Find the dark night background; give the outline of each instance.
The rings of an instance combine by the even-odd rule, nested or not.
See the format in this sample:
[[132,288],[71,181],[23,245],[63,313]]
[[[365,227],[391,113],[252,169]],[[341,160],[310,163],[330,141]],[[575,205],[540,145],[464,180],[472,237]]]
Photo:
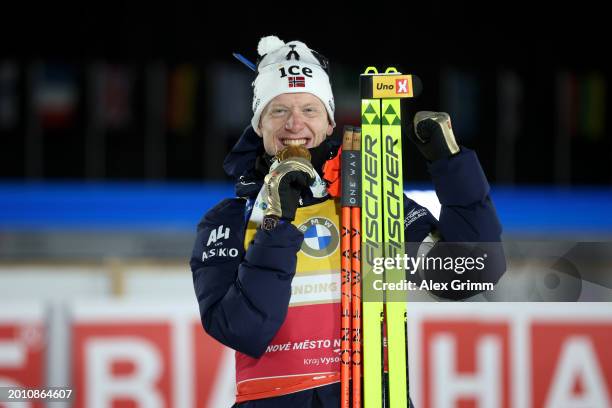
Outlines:
[[[274,34],[286,41],[299,39],[331,60],[332,82],[338,106],[337,119],[339,126],[358,123],[358,75],[367,65],[396,66],[403,72],[417,74],[424,83],[424,93],[410,105],[413,110],[442,110],[451,113],[460,143],[476,149],[490,181],[503,184],[609,184],[612,179],[612,149],[607,130],[610,65],[607,56],[607,23],[599,11],[585,5],[580,9],[549,8],[508,2],[477,6],[407,3],[369,12],[366,5],[262,3],[259,7],[205,3],[176,3],[172,4],[94,2],[74,5],[32,5],[3,15],[1,61],[11,61],[17,72],[14,88],[19,107],[11,126],[2,127],[3,148],[0,159],[0,174],[5,179],[148,180],[224,180],[220,161],[250,120],[250,82],[254,76],[230,55],[236,51],[255,61],[257,42],[261,36]],[[70,72],[75,97],[69,120],[48,128],[32,110],[31,67],[37,64],[54,64]],[[126,104],[130,119],[113,128],[91,128],[93,105],[90,70],[93,63],[120,67],[130,72],[129,98]],[[189,98],[189,125],[178,130],[168,120],[171,75],[176,68],[188,66],[198,78],[191,83],[196,92]],[[427,179],[424,163],[406,142],[406,179],[420,181]],[[515,79],[508,95],[501,92],[508,73]],[[596,118],[584,113],[595,102],[600,113]],[[595,77],[598,91],[593,92],[588,79]],[[512,113],[503,110],[509,104],[517,107]],[[560,95],[564,89],[570,89],[565,100]],[[508,122],[514,130],[507,135]],[[220,85],[235,82],[233,88]]]

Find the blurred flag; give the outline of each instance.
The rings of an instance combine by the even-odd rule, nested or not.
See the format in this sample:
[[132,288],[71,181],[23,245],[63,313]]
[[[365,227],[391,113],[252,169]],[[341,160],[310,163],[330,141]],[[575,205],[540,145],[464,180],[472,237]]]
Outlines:
[[17,89],[18,85],[18,72],[17,65],[13,62],[7,61],[5,62],[0,62],[0,129],[10,129],[15,127],[17,123],[19,113],[19,98]]
[[523,81],[516,72],[507,70],[498,71],[497,84],[498,107],[497,118],[497,122],[498,126],[497,131],[496,168],[497,181],[509,182],[514,182],[516,161],[515,158],[515,144],[520,135],[523,124],[524,100],[523,101],[524,90]]
[[207,125],[222,132],[229,137],[235,137],[230,135],[240,134],[244,128],[250,121],[251,116],[252,84],[254,77],[254,73],[235,63],[216,63],[208,66],[206,73],[206,90],[207,100],[214,101],[207,108],[206,113],[208,118]]
[[97,107],[98,120],[101,127],[106,129],[117,130],[124,128],[130,124],[133,116],[132,107],[133,84],[134,76],[131,70],[127,66],[108,64],[97,64],[94,68],[97,72],[97,99],[96,103]]
[[182,133],[187,133],[193,130],[195,122],[195,110],[198,82],[199,78],[195,68],[190,64],[182,64],[173,69],[169,75],[168,90],[167,120],[169,129],[175,132]]
[[498,73],[497,87],[498,95],[498,122],[499,126],[498,131],[502,139],[513,142],[518,138],[520,130],[522,126],[523,114],[523,82],[516,72],[512,71],[502,71]]
[[576,77],[573,73],[566,71],[558,71],[555,78],[556,116],[557,122],[554,147],[554,168],[555,179],[558,184],[568,184],[571,180],[572,155],[571,146],[571,137],[576,134],[576,123],[578,103],[577,93],[578,85]]
[[604,135],[605,124],[606,94],[607,81],[601,73],[593,72],[582,76],[571,72],[562,72],[557,75],[557,90],[559,127],[571,137],[587,138],[593,141],[601,140]]
[[[359,88],[354,85],[354,78],[359,77],[359,70],[351,66],[334,63],[334,91],[336,107],[335,115],[336,123],[359,123],[361,119],[360,106],[353,101],[360,99]],[[249,117],[251,112],[249,108],[246,116]],[[246,87],[250,90],[252,88]]]
[[570,72],[558,72],[556,78],[557,116],[559,129],[562,133],[567,134],[571,137],[577,133],[577,120],[579,103],[578,98],[578,82],[575,75]]
[[62,64],[42,64],[35,79],[34,90],[34,105],[42,127],[45,128],[64,128],[72,126],[76,116],[76,107],[78,99],[78,94],[75,71],[72,67]]
[[580,101],[579,132],[582,136],[594,141],[602,140],[605,126],[606,80],[600,73],[592,72],[582,77],[580,84]]
[[447,110],[453,120],[453,127],[458,138],[462,141],[466,141],[474,137],[478,132],[478,127],[480,111],[480,87],[478,79],[475,74],[464,72],[451,68],[442,72],[442,87],[441,87],[443,106],[443,110]]

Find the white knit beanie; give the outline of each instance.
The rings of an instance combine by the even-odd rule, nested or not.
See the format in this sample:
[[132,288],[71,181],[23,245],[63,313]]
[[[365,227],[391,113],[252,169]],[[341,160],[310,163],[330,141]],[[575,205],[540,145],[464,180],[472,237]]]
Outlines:
[[269,102],[278,95],[286,93],[310,93],[318,97],[323,103],[327,111],[330,122],[335,126],[334,115],[335,105],[328,74],[322,66],[321,62],[305,44],[299,41],[285,43],[276,36],[268,36],[261,39],[258,46],[258,52],[261,58],[258,64],[258,75],[253,83],[254,92],[252,105],[253,115],[251,123],[254,129],[258,128],[261,114]]

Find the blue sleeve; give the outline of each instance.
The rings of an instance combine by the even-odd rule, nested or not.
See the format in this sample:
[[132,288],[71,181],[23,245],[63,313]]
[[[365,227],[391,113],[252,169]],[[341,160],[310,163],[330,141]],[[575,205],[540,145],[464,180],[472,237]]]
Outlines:
[[207,333],[228,347],[256,358],[262,355],[286,318],[291,292],[291,284],[297,261],[297,253],[303,241],[303,235],[290,223],[282,224],[271,231],[258,231],[245,252],[244,247],[244,200],[235,199],[224,201],[208,212],[198,226],[198,232],[190,263],[193,274],[193,281],[203,326]]
[[404,218],[405,240],[407,243],[416,244],[420,243],[432,232],[438,230],[438,220],[433,216],[429,210],[409,198],[404,193]]
[[439,230],[445,242],[500,242],[502,229],[494,206],[489,194],[490,187],[475,152],[462,146],[460,153],[454,156],[436,161],[428,165],[439,201],[442,205],[439,221]]
[[[461,274],[445,270],[433,270],[425,271],[424,278],[439,282],[449,283],[456,279],[463,281],[496,283],[505,271],[506,267],[505,257],[501,240],[502,228],[489,193],[490,187],[475,152],[462,146],[461,152],[454,156],[436,161],[428,165],[438,198],[442,206],[439,220],[435,220],[428,210],[408,198],[405,206],[406,216],[405,222],[407,242],[419,242],[426,237],[429,232],[437,231],[440,241],[429,253],[429,257],[470,257],[475,258],[486,256],[485,269],[478,271],[472,271]],[[438,296],[455,300],[474,296],[475,292],[449,290],[434,292]]]

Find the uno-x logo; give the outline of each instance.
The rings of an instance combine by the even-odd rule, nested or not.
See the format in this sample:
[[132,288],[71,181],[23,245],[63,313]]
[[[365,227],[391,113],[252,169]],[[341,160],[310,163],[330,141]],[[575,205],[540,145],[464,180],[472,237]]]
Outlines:
[[225,230],[223,225],[220,225],[216,230],[212,230],[210,234],[207,242],[207,246],[210,246],[211,243],[216,243],[218,239],[219,240],[223,239],[227,239],[229,238],[230,228],[225,226]]
[[401,94],[405,94],[409,93],[408,84],[408,80],[406,79],[396,79],[396,93]]

